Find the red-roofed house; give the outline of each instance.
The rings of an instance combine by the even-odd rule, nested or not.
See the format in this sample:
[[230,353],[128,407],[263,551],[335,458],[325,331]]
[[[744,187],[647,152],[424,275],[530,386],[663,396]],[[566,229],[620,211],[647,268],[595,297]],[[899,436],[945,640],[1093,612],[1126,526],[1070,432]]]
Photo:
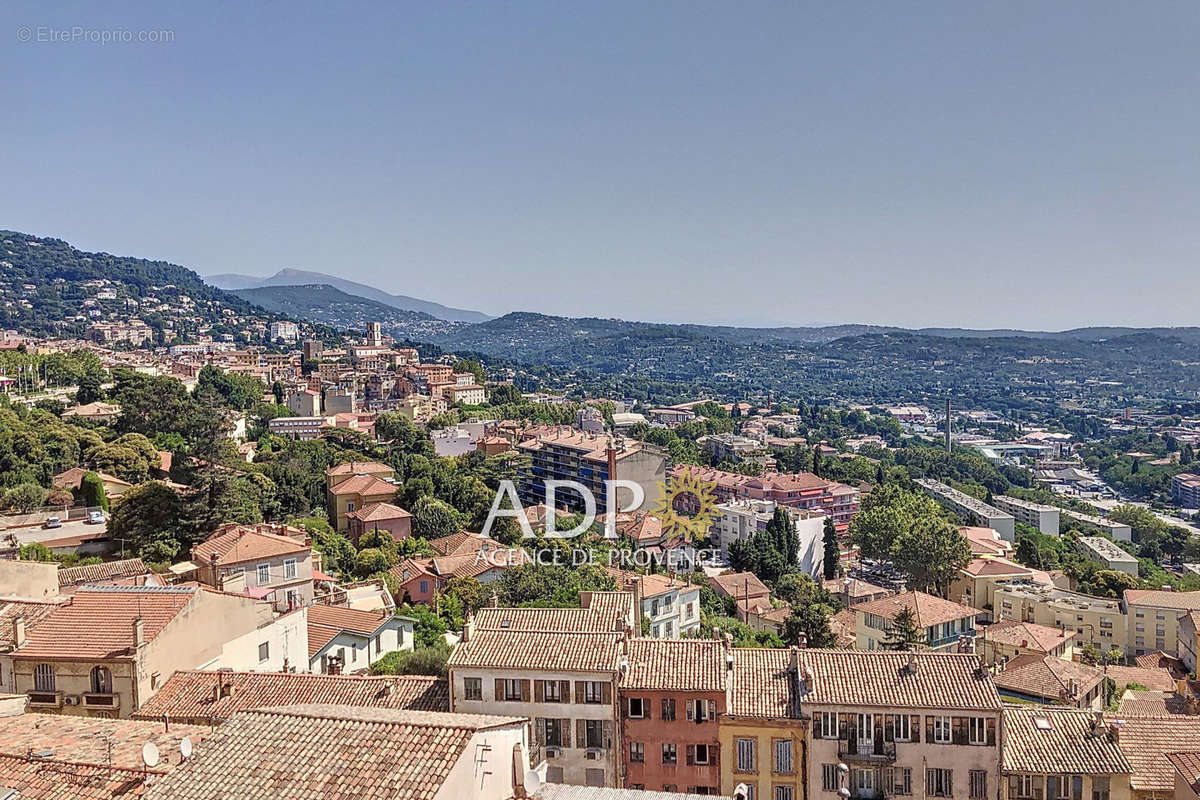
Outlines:
[[235,592],[244,592],[260,599],[270,600],[279,612],[310,605],[314,596],[312,547],[305,541],[303,531],[280,525],[248,525],[228,524],[220,527],[204,542],[193,547],[191,553],[197,580],[209,586]]
[[349,513],[375,503],[390,503],[395,497],[397,486],[390,480],[394,478],[394,469],[379,462],[347,462],[326,469],[329,520],[338,532],[345,532],[350,528]]
[[333,606],[315,605],[308,609],[308,643],[310,671],[328,674],[363,672],[375,661],[388,652],[413,649],[413,619],[384,612],[371,612]]
[[369,531],[377,530],[389,533],[395,541],[399,542],[411,537],[411,514],[403,508],[387,502],[374,502],[361,507],[347,513],[348,527],[348,536],[357,547],[360,538]]

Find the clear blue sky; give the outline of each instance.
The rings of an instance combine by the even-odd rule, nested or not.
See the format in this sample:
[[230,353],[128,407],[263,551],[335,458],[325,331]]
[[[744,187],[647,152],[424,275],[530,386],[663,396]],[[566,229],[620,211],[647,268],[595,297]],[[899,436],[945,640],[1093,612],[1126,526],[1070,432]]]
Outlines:
[[[636,319],[761,324],[873,323],[1055,329],[1088,324],[1200,324],[1200,2],[665,2],[398,2],[371,3],[131,3],[7,2],[0,11],[3,129],[0,226],[65,239],[82,248],[171,260],[205,273],[266,274],[288,266],[333,273],[395,291],[496,314],[515,309]],[[89,30],[174,31],[171,43],[37,41],[72,25]]]

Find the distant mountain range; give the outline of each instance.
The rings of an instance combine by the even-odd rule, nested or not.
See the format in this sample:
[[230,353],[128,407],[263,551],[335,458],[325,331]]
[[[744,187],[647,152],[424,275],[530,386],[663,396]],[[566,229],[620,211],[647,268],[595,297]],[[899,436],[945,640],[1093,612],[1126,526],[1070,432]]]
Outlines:
[[440,320],[475,323],[489,320],[489,316],[480,312],[449,307],[438,303],[402,295],[394,295],[368,285],[317,272],[292,269],[283,269],[266,278],[234,274],[221,274],[204,277],[205,282],[222,289],[231,290],[252,289],[275,286],[301,286],[324,285],[331,286],[348,294],[374,301],[396,309],[425,313]]

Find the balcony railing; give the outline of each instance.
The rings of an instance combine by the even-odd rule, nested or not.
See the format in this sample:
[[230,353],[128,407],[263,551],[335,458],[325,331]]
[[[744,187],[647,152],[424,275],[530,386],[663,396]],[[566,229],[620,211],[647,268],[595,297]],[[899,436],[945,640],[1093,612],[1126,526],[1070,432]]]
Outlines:
[[839,758],[844,761],[869,762],[884,762],[896,760],[896,743],[879,740],[869,741],[850,739],[852,740],[839,742]]
[[119,694],[113,693],[84,693],[82,696],[82,703],[85,708],[92,708],[108,710],[118,709],[119,705]]
[[62,706],[62,700],[63,696],[62,692],[54,691],[31,691],[27,693],[29,706],[46,708],[51,707],[57,708]]

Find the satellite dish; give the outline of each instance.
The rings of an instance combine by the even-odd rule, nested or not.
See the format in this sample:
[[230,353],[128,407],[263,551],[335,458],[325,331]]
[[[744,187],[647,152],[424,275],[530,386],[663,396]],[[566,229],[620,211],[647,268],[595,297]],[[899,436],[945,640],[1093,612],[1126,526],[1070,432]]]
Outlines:
[[524,778],[524,787],[527,793],[531,795],[535,793],[540,789],[542,782],[540,775],[537,771],[531,769],[526,772]]
[[193,750],[191,739],[185,736],[180,743],[180,750],[182,758],[185,759],[189,758],[192,754]]
[[152,742],[147,742],[143,745],[142,752],[142,759],[145,766],[151,769],[159,764],[160,756],[157,746]]

